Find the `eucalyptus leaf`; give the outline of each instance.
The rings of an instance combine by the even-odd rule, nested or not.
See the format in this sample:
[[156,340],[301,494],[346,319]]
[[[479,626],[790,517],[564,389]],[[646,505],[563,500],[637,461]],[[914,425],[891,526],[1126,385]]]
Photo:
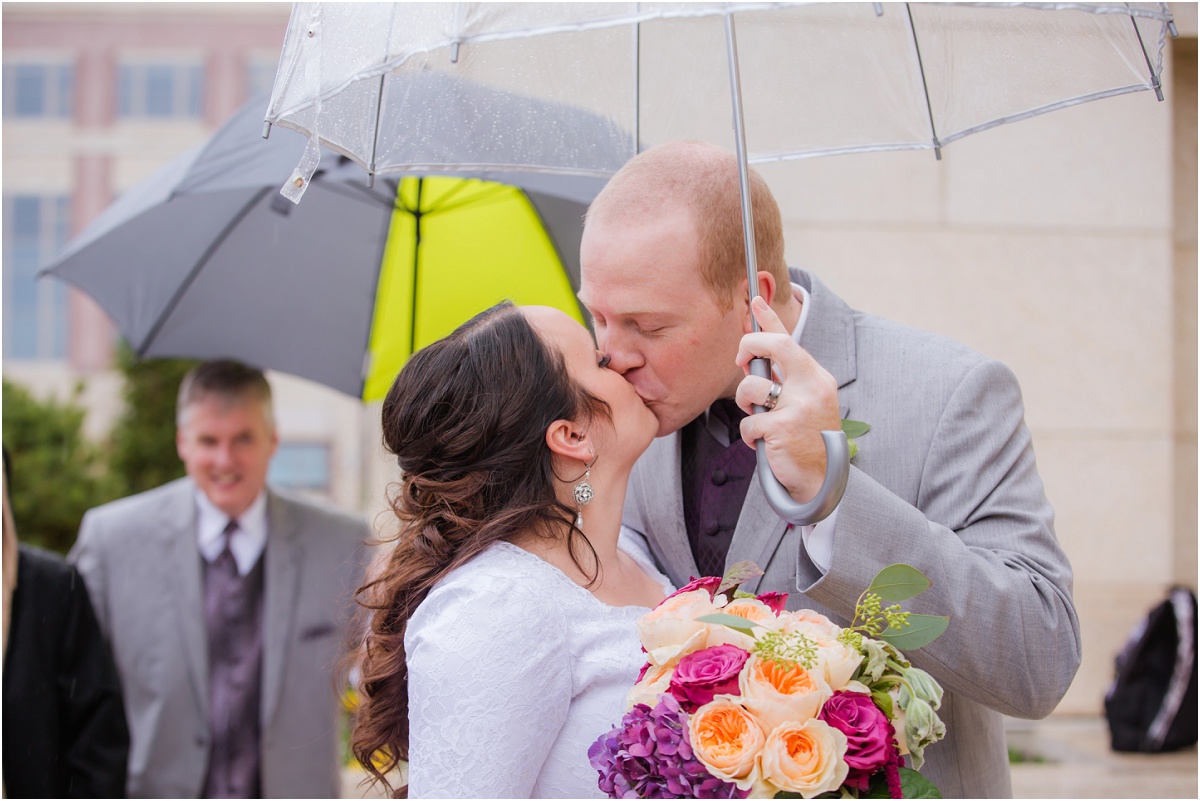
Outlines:
[[715,613],[696,618],[696,622],[709,623],[719,625],[723,625],[748,635],[754,637],[753,631],[755,624],[745,618],[725,613]]
[[763,575],[764,571],[757,566],[753,561],[744,560],[736,563],[727,570],[723,579],[717,590],[717,594],[721,594],[748,581]]
[[928,779],[916,771],[905,767],[899,768],[903,798],[934,799],[944,798],[939,789]]
[[864,422],[847,419],[841,419],[841,428],[848,438],[855,438],[863,436],[871,429],[870,425]]
[[949,616],[937,616],[931,615],[909,614],[908,619],[909,626],[899,630],[887,629],[879,635],[880,639],[903,651],[909,651],[921,648],[931,643],[947,629],[950,620]]
[[878,595],[883,602],[897,602],[907,600],[919,594],[931,586],[931,582],[922,572],[907,564],[895,564],[881,570],[872,581],[867,591]]
[[848,439],[849,457],[852,461],[857,454],[859,449],[856,442],[852,439]]

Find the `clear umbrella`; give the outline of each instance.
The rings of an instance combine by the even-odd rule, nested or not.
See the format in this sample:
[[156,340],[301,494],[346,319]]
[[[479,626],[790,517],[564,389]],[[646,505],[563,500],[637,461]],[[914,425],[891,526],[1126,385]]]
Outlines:
[[[943,147],[967,135],[1079,103],[1146,89],[1161,94],[1162,46],[1173,23],[1164,3],[885,3],[299,3],[293,9],[266,122],[298,130],[310,142],[284,193],[298,202],[318,161],[322,144],[355,160],[373,176],[420,166],[452,171],[487,164],[548,172],[609,175],[646,145],[679,138],[704,139],[735,148],[741,162],[744,225],[753,228],[745,177],[747,164],[860,152],[925,148],[941,158]],[[609,120],[610,139],[603,148],[584,147],[562,135],[559,121],[529,114],[519,126],[495,126],[493,117],[456,94],[422,106],[393,84],[405,74],[442,71],[464,78],[464,86],[495,86],[530,98],[551,99]],[[826,482],[808,505],[794,502],[767,468],[764,443],[758,444],[759,478],[774,510],[798,525],[825,518],[841,498],[848,472],[848,453],[842,432],[824,432],[828,457]],[[408,164],[390,146],[395,133],[418,125],[434,130],[456,118],[470,126],[494,126],[464,163]],[[753,237],[745,237],[750,292],[757,287]],[[762,360],[751,369],[765,377],[771,368]]]

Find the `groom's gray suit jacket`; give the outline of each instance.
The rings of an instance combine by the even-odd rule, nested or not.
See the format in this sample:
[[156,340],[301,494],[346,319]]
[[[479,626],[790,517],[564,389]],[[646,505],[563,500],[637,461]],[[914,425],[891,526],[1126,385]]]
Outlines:
[[[859,448],[837,516],[830,569],[824,576],[807,557],[798,529],[790,528],[769,509],[757,480],[750,484],[725,565],[751,559],[766,571],[756,589],[791,592],[788,606],[815,608],[844,625],[853,615],[857,599],[880,569],[894,563],[909,563],[926,573],[934,586],[905,606],[915,612],[951,615],[950,629],[929,647],[909,654],[914,664],[930,672],[947,690],[940,713],[947,728],[947,739],[928,748],[923,772],[949,797],[995,797],[1012,795],[1002,714],[1028,718],[1044,717],[1054,709],[1072,681],[1081,657],[1079,627],[1073,604],[1071,568],[1053,533],[1053,513],[1038,475],[1017,380],[1006,367],[950,340],[853,310],[809,273],[793,270],[791,279],[811,290],[812,309],[800,342],[838,382],[841,415],[870,423],[871,431],[858,440]],[[698,574],[685,529],[681,489],[679,433],[657,439],[633,469],[623,522],[646,535],[657,560],[678,587]]]
[[[201,793],[209,754],[207,641],[205,632],[201,557],[197,547],[195,485],[187,478],[88,511],[71,556],[84,579],[101,626],[111,643],[121,679],[131,738],[127,789],[130,797],[196,798]],[[333,675],[347,638],[346,618],[363,574],[368,528],[362,521],[267,491],[268,538],[265,553],[261,727],[261,778],[264,797],[337,797],[339,791],[337,694]]]

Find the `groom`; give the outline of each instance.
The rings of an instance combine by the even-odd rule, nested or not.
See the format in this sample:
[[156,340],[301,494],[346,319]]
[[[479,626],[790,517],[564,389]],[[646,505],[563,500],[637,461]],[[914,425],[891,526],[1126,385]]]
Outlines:
[[[736,160],[732,154],[701,143],[670,143],[641,153],[613,177],[588,211],[581,247],[581,300],[593,317],[599,347],[658,416],[658,437],[632,471],[623,522],[645,534],[657,559],[678,587],[692,576],[721,574],[726,566],[748,558],[765,570],[756,590],[790,592],[789,607],[814,608],[843,623],[852,618],[857,599],[880,568],[908,562],[930,577],[933,587],[909,605],[916,612],[951,615],[950,629],[937,642],[908,656],[946,688],[941,711],[948,738],[927,749],[924,773],[949,797],[1011,796],[1002,714],[1035,719],[1053,711],[1080,665],[1079,629],[1071,595],[1071,569],[1053,533],[1053,513],[1038,475],[1016,378],[1007,368],[953,341],[852,310],[809,272],[786,269],[779,209],[761,176],[753,175],[752,188],[763,334],[751,334]],[[775,473],[797,500],[808,501],[820,486],[826,466],[820,430],[838,428],[841,416],[869,422],[873,428],[860,439],[845,494],[833,515],[815,526],[793,528],[773,514],[754,475],[754,454],[743,442],[765,437]],[[750,356],[768,356],[784,375],[773,410],[747,419],[739,407],[766,403],[772,384],[741,369]]]

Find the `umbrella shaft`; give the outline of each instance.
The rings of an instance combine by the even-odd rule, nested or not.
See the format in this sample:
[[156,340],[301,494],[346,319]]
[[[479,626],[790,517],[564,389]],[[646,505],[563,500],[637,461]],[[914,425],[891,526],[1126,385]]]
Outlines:
[[[753,217],[749,181],[749,172],[742,107],[736,40],[733,17],[731,12],[724,17],[729,68],[734,134],[738,162],[748,289],[750,301],[758,295],[757,265]],[[757,321],[752,318],[752,325],[755,332],[760,330]]]

